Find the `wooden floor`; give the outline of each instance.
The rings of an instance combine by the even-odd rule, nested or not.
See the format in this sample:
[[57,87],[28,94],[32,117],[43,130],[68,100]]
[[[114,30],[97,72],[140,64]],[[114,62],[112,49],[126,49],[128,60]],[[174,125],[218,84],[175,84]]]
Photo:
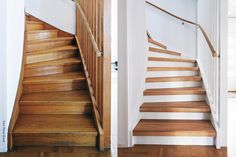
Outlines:
[[125,148],[119,149],[118,157],[227,157],[227,149],[225,148],[220,149],[222,150],[218,150],[214,147],[194,146],[172,146],[144,145],[137,145],[132,148]]
[[16,148],[16,152],[3,153],[2,155],[0,152],[0,157],[111,157],[111,155],[110,151],[106,151],[103,153],[98,152],[98,150],[92,147],[18,147],[20,148]]

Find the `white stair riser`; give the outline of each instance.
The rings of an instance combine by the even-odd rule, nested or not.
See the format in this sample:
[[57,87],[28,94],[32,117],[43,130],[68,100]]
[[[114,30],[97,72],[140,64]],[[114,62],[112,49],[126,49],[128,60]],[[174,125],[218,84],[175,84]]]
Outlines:
[[144,102],[172,102],[187,101],[201,101],[205,100],[205,95],[156,95],[152,96],[144,96]]
[[171,58],[180,58],[180,56],[168,54],[156,52],[149,51],[148,53],[148,57],[158,57]]
[[174,88],[189,87],[198,87],[202,86],[202,82],[200,81],[183,81],[181,82],[156,82],[146,83],[146,89],[164,88]]
[[208,113],[194,113],[178,112],[141,112],[141,119],[162,119],[179,120],[209,120],[210,118],[210,114]]
[[170,77],[174,76],[172,77],[177,76],[196,76],[200,73],[197,71],[148,71],[148,77]]
[[181,62],[173,62],[159,61],[149,61],[148,64],[149,67],[193,67],[197,65],[195,63]]
[[188,136],[189,137],[183,136],[133,136],[133,140],[132,144],[139,144],[162,145],[201,145],[203,146],[207,145],[211,146],[215,144],[215,138],[213,137],[208,137],[202,136],[204,137]]

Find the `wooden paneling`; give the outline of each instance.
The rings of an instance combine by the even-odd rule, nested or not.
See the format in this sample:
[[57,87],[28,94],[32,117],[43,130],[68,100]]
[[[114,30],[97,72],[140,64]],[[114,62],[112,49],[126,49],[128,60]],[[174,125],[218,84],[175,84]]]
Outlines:
[[111,14],[111,6],[110,1],[106,0],[94,0],[90,1],[82,0],[77,1],[77,42],[80,48],[81,57],[85,68],[86,76],[89,81],[89,90],[91,94],[94,107],[94,114],[99,123],[101,123],[102,128],[102,132],[104,132],[104,139],[100,137],[100,143],[99,141],[100,149],[103,147],[110,148],[110,110],[111,98],[110,100],[111,92],[111,71],[110,67],[111,61],[111,39],[111,28],[110,30],[111,22],[110,16]]

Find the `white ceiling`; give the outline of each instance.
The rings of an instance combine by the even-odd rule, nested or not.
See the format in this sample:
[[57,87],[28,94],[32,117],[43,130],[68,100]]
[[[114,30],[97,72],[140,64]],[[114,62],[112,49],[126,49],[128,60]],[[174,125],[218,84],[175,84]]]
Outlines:
[[228,10],[229,14],[229,17],[236,17],[236,0],[229,0],[229,12]]

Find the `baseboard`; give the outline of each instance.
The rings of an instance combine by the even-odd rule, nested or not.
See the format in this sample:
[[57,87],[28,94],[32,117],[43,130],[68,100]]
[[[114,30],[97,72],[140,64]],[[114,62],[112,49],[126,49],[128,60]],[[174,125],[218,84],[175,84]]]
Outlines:
[[134,144],[138,144],[157,145],[192,145],[207,146],[211,146],[215,145],[215,139],[212,137],[203,137],[187,136],[189,137],[184,136],[180,136],[176,137],[170,136],[135,136],[133,137],[134,141]]
[[0,153],[4,153],[7,152],[7,148],[2,146],[1,148],[0,146]]

